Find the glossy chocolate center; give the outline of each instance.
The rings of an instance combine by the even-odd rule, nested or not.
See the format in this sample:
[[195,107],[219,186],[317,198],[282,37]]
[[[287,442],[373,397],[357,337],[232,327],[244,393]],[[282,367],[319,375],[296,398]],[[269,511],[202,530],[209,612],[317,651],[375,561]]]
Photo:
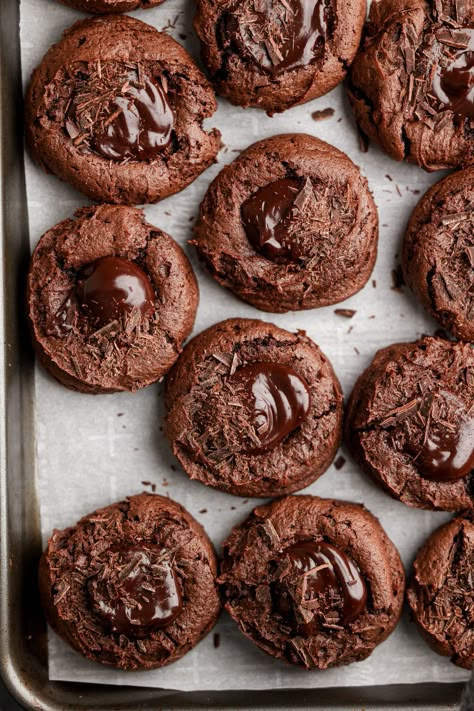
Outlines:
[[310,64],[315,57],[322,54],[327,34],[327,10],[324,0],[287,0],[283,2],[276,0],[253,0],[239,3],[233,11],[228,13],[226,20],[226,31],[236,49],[244,58],[248,58],[258,67],[274,76],[290,69]]
[[436,482],[447,482],[459,479],[469,474],[474,468],[474,417],[466,415],[466,418],[462,420],[454,427],[447,423],[439,422],[434,424],[429,428],[426,438],[421,448],[414,458],[414,462],[422,477]]
[[237,390],[244,403],[248,404],[251,410],[251,415],[258,443],[249,442],[245,449],[246,454],[263,454],[273,449],[289,434],[303,422],[309,412],[311,399],[310,393],[306,384],[292,368],[281,364],[265,362],[259,362],[239,367],[229,381]]
[[432,87],[436,96],[446,109],[449,109],[455,113],[474,119],[474,27],[467,27],[451,31],[452,42],[460,44],[463,48],[455,50],[453,59],[446,67],[438,67],[434,76]]
[[139,310],[142,316],[150,315],[153,311],[155,297],[153,288],[147,275],[133,261],[120,257],[109,256],[97,260],[85,266],[78,274],[75,295],[79,306],[86,315],[98,326],[103,326],[130,313],[135,309]]
[[155,629],[163,628],[170,624],[182,611],[182,605],[180,585],[172,567],[151,550],[136,546],[125,549],[116,548],[116,557],[104,571],[89,581],[88,588],[95,611],[111,632],[134,638],[143,638]]
[[297,179],[284,178],[273,182],[260,189],[241,205],[242,222],[248,239],[257,252],[274,261],[287,261],[293,258],[292,246],[285,221],[289,215],[301,187],[301,181]]
[[364,609],[367,599],[367,587],[354,561],[338,547],[326,542],[313,543],[308,541],[295,544],[284,551],[276,561],[278,580],[272,584],[272,597],[275,612],[281,615],[297,634],[308,636],[315,635],[322,625],[345,626],[356,618]]
[[154,83],[146,76],[141,87],[130,85],[123,94],[115,96],[110,102],[110,114],[107,120],[94,131],[90,147],[97,153],[108,159],[121,161],[127,158],[138,161],[152,160],[169,144],[174,123],[174,118],[165,93],[160,85]]

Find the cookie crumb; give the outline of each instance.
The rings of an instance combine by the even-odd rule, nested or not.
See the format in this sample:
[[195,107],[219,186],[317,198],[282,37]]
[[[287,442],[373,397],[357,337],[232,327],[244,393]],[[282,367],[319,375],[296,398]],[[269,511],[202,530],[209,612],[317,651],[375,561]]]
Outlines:
[[337,470],[341,470],[345,464],[346,462],[346,458],[341,455],[335,460],[334,465]]
[[311,114],[311,118],[315,121],[319,121],[333,116],[335,112],[333,108],[328,107],[324,109],[320,110],[313,111]]
[[334,310],[334,313],[339,316],[341,316],[347,318],[351,318],[356,314],[356,310],[352,309],[347,309],[339,308]]

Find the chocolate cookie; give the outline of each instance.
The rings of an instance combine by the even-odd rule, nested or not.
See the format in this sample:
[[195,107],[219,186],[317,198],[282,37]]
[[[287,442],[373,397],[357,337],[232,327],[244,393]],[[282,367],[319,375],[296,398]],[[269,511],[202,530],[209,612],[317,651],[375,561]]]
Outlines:
[[193,326],[198,300],[198,287],[191,267],[183,251],[167,234],[145,222],[142,211],[130,207],[104,205],[79,209],[73,219],[65,220],[49,230],[40,240],[33,254],[28,275],[27,306],[34,345],[40,362],[55,378],[68,387],[85,392],[100,393],[137,389],[159,380],[172,366]]
[[76,23],[65,33],[63,39],[49,50],[39,67],[34,71],[26,99],[27,140],[33,157],[45,168],[95,200],[114,203],[135,204],[155,202],[184,188],[215,160],[221,134],[215,130],[208,133],[202,129],[202,121],[216,110],[215,96],[210,85],[183,48],[165,33],[159,33],[153,27],[132,18],[107,16]]
[[343,400],[340,385],[330,363],[317,346],[301,332],[292,334],[271,324],[249,319],[229,319],[211,327],[194,338],[186,347],[167,379],[165,396],[168,409],[164,430],[173,450],[189,477],[236,495],[247,496],[275,496],[303,488],[319,477],[329,466],[340,444]]
[[230,166],[226,166],[212,183],[201,205],[194,243],[216,280],[244,300],[260,309],[273,312],[314,308],[336,303],[347,298],[363,288],[373,269],[377,251],[378,223],[377,211],[365,178],[347,156],[332,146],[312,136],[301,134],[285,134],[266,139],[250,146]]
[[162,0],[58,0],[63,4],[76,9],[86,12],[98,14],[127,12],[138,9],[145,9],[153,7],[164,1]]
[[168,498],[156,495],[141,494],[103,508],[81,519],[74,527],[54,531],[41,558],[39,569],[39,585],[45,615],[53,630],[76,650],[91,660],[126,670],[144,670],[162,667],[179,659],[197,644],[215,625],[221,607],[216,583],[217,563],[213,547],[204,530],[182,506]]
[[393,158],[413,162],[430,171],[465,166],[474,163],[474,99],[472,89],[474,85],[474,7],[472,3],[453,0],[373,0],[363,42],[351,68],[349,96],[359,125],[369,138],[377,142]]
[[194,27],[201,41],[202,57],[218,93],[229,98],[232,103],[245,107],[254,106],[264,109],[271,115],[325,94],[342,81],[358,47],[366,11],[366,0],[347,0],[343,3],[332,0],[287,0],[282,3],[271,0],[196,0],[197,11],[194,21]]
[[474,560],[474,526],[472,512],[465,517],[458,517],[437,529],[428,539],[418,552],[414,565],[412,581],[407,591],[407,597],[415,620],[422,635],[428,643],[438,654],[450,656],[452,662],[467,669],[474,669],[474,584],[473,580]]
[[308,669],[323,669],[363,660],[394,630],[400,617],[403,601],[405,577],[399,554],[376,518],[361,505],[310,496],[290,496],[257,508],[241,525],[235,527],[223,546],[224,554],[219,579],[227,610],[248,638],[270,655]]
[[372,363],[357,381],[348,404],[346,423],[346,440],[352,452],[363,468],[394,497],[412,507],[453,511],[474,507],[474,351],[469,344],[454,343],[438,338],[425,337],[416,342],[396,344],[378,351]]
[[405,279],[428,311],[440,322],[444,329],[457,337],[470,342],[474,341],[474,296],[472,292],[474,260],[474,168],[456,172],[433,186],[420,201],[412,214],[405,237],[402,260]]

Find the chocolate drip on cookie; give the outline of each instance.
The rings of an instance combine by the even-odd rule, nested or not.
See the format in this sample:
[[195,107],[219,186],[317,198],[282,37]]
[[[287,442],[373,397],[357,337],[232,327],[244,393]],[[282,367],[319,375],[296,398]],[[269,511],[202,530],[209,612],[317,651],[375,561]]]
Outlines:
[[65,121],[65,129],[76,146],[83,145],[89,150],[109,160],[119,161],[132,160],[153,160],[170,142],[175,119],[165,92],[166,80],[162,79],[162,84],[152,81],[139,64],[122,65],[116,62],[97,63],[86,66],[71,77],[73,93]]
[[175,571],[168,560],[163,558],[163,551],[154,547],[142,547],[138,545],[125,548],[119,547],[110,549],[110,565],[104,565],[97,575],[89,579],[88,590],[96,613],[111,632],[125,635],[137,639],[146,637],[152,630],[165,627],[178,617],[182,610],[181,587]]
[[311,399],[308,387],[299,375],[290,367],[278,363],[257,362],[240,367],[228,381],[231,385],[236,387],[236,394],[241,398],[243,403],[250,403],[250,415],[258,442],[243,443],[245,454],[262,454],[271,450],[281,442],[304,421],[309,411]]
[[108,256],[97,260],[83,267],[78,275],[75,292],[79,305],[87,316],[98,325],[105,325],[113,320],[129,314],[135,309],[144,317],[153,312],[155,296],[153,288],[148,277],[142,269],[132,261],[119,257]]
[[324,0],[289,0],[285,2],[275,2],[275,0],[251,0],[247,2],[241,1],[223,17],[223,29],[229,36],[232,44],[243,58],[249,61],[262,70],[276,76],[287,70],[306,66],[323,53],[328,29],[328,10]]
[[408,425],[406,448],[414,456],[413,462],[423,478],[438,482],[449,482],[465,477],[474,469],[474,418],[466,409],[465,403],[449,392],[441,391],[427,397],[411,410],[412,415],[419,414],[420,423],[424,424],[423,430],[415,425]]
[[82,267],[76,277],[76,282],[57,312],[50,319],[50,330],[58,336],[65,336],[77,325],[88,332],[90,326],[101,328],[115,321],[130,317],[134,310],[142,318],[151,317],[155,303],[155,293],[148,276],[136,263],[122,257],[108,256],[96,260]]
[[449,36],[444,38],[445,43],[453,48],[453,58],[443,66],[438,66],[433,81],[432,88],[436,96],[444,108],[474,120],[474,24],[470,24],[466,27],[450,31]]
[[354,620],[364,608],[367,600],[367,588],[358,568],[352,559],[343,551],[330,543],[305,541],[297,543],[283,551],[276,562],[278,566],[276,573],[277,578],[272,587],[272,595],[275,612],[283,617],[284,623],[289,623],[295,631],[303,637],[316,635],[321,625],[340,625],[345,626]]

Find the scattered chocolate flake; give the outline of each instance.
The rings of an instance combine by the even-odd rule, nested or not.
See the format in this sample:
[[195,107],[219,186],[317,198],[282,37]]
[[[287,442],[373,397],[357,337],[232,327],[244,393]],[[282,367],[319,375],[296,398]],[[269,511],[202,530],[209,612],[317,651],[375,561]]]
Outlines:
[[337,470],[341,470],[345,464],[346,463],[346,459],[341,455],[335,460],[334,465],[336,469]]
[[347,318],[351,318],[356,314],[356,310],[352,309],[349,309],[339,308],[334,310],[334,313],[339,316],[341,316]]
[[176,472],[176,466],[172,464],[170,465],[170,469],[174,472]]
[[181,12],[175,16],[173,20],[168,20],[165,26],[162,27],[160,31],[166,33],[173,29],[175,29],[178,21],[183,12]]
[[396,424],[404,420],[418,410],[420,403],[419,399],[416,398],[388,412],[380,423],[380,427],[388,427]]
[[280,541],[280,537],[271,520],[269,518],[265,520],[260,524],[260,529],[268,538],[272,547],[279,545]]
[[300,191],[297,195],[294,201],[294,206],[298,211],[303,212],[308,203],[314,196],[314,192],[312,183],[310,179],[307,177]]
[[388,180],[392,182],[393,180],[393,178],[388,174],[385,175],[385,176]]
[[335,113],[333,108],[328,107],[322,110],[318,110],[311,112],[311,116],[314,121],[319,121],[328,118],[332,117]]
[[219,648],[220,644],[220,634],[218,633],[214,633],[213,636],[213,645],[215,649]]
[[402,197],[402,193],[397,183],[396,185],[395,183],[395,187],[397,192],[400,197]]
[[206,508],[204,508],[199,511],[200,514],[204,514],[207,513],[208,509]]
[[359,145],[359,149],[364,153],[367,153],[369,149],[370,142],[368,136],[363,132],[359,126],[358,125],[357,129]]
[[474,246],[469,246],[464,249],[464,252],[467,256],[469,260],[470,264],[470,266],[474,268]]
[[360,352],[357,348],[357,347],[354,346],[354,350],[358,356],[359,354],[360,356]]
[[117,412],[117,417],[121,417],[125,414],[123,412],[119,412],[118,414]]
[[397,267],[391,271],[392,277],[392,290],[401,292],[405,283],[404,279],[401,265],[397,265]]
[[375,288],[377,287],[377,283],[375,279],[372,279],[372,287]]

